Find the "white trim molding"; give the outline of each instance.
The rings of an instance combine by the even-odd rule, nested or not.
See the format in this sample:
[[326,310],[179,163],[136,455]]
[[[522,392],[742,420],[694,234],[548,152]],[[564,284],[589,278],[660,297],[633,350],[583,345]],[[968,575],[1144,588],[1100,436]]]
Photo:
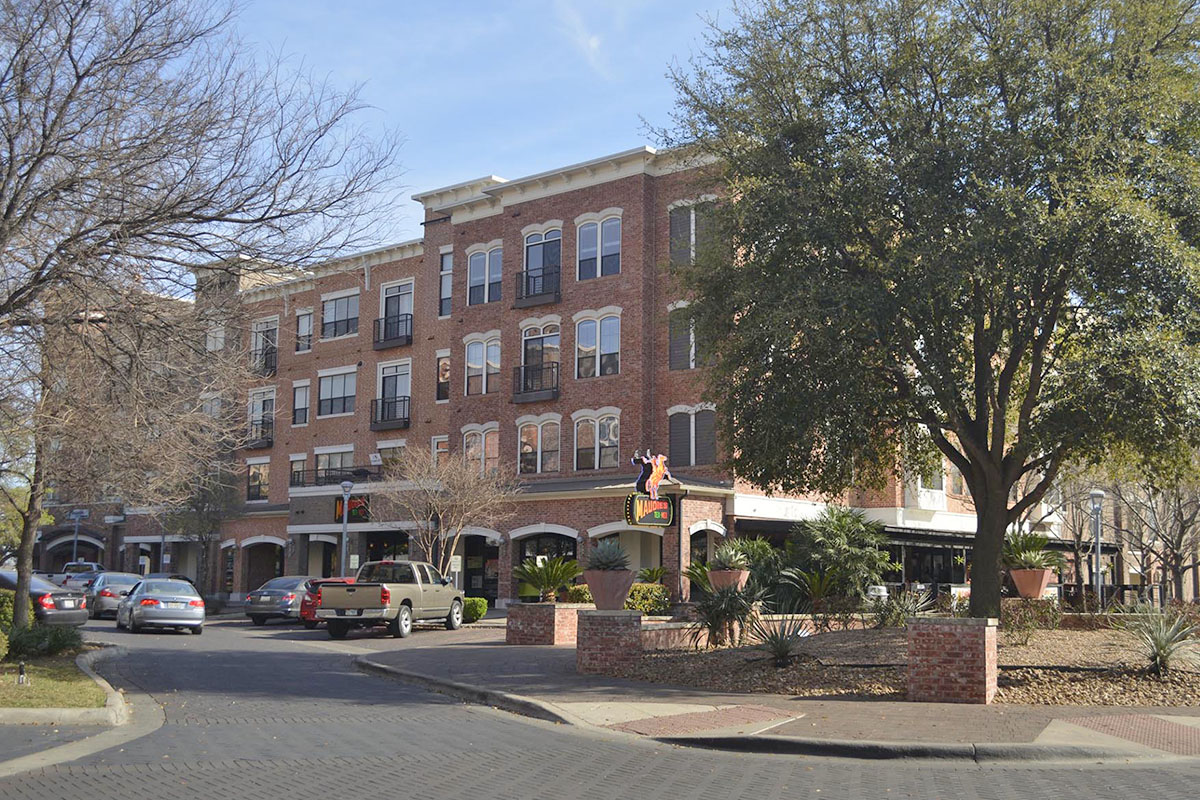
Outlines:
[[705,519],[694,523],[689,526],[689,534],[695,534],[704,531],[712,531],[718,533],[723,537],[728,535],[726,527],[719,522],[709,519]]
[[294,453],[289,455],[289,462],[306,461],[308,457],[308,453]]
[[352,373],[356,373],[358,369],[358,364],[320,369],[317,372],[318,378]]
[[346,444],[319,446],[313,448],[313,455],[340,453],[345,452],[353,452],[355,448],[351,442]]
[[492,421],[484,423],[474,423],[463,425],[460,429],[460,433],[464,436],[468,433],[485,433],[491,431],[499,431],[499,421]]
[[695,405],[676,405],[668,408],[666,412],[668,416],[678,413],[685,413],[694,414],[703,411],[715,411],[716,409],[713,403],[702,402]]
[[309,534],[309,542],[322,542],[337,545],[339,542],[339,538],[329,534]]
[[705,194],[695,198],[688,198],[676,200],[668,204],[667,209],[668,213],[676,208],[695,206],[696,205],[707,202],[714,202],[719,199],[717,195],[711,194]]
[[381,448],[395,448],[406,447],[406,438],[400,438],[402,439],[382,440],[376,441],[376,452]]
[[599,223],[607,219],[614,218],[622,219],[623,213],[623,209],[618,207],[611,207],[598,212],[588,212],[578,215],[574,221],[576,227],[589,223]]
[[464,252],[465,257],[469,259],[472,254],[479,253],[486,253],[492,250],[503,246],[503,239],[498,238],[486,243],[475,243],[467,247]]
[[562,415],[555,412],[546,412],[539,415],[522,415],[515,420],[515,425],[519,428],[524,425],[529,424],[541,425],[546,422],[552,422],[561,423]]
[[592,310],[588,309],[582,310],[572,315],[572,321],[576,323],[585,320],[596,320],[610,316],[615,316],[620,317],[623,312],[623,308],[618,306],[606,306],[599,309]]
[[611,406],[606,406],[598,409],[579,409],[571,414],[571,420],[576,421],[582,418],[597,418],[607,416],[615,416],[619,419],[622,411],[619,408]]
[[[67,533],[46,542],[40,542],[44,552],[64,544],[69,544],[73,542],[75,538],[73,533]],[[96,547],[101,550],[106,550],[105,544],[101,540],[83,533],[79,533],[78,540],[82,543],[86,543]],[[160,537],[153,537],[152,541],[158,542]],[[124,542],[130,542],[130,537],[125,537]]]
[[563,220],[559,219],[551,219],[539,224],[540,223],[531,224],[526,226],[521,229],[522,245],[523,247],[525,238],[532,234],[539,233],[543,234],[551,230],[561,230],[563,226]]
[[321,303],[333,300],[359,295],[361,292],[361,287],[354,287],[354,288],[335,291],[321,294]]
[[[478,342],[485,343],[494,339],[500,339],[501,335],[501,331],[497,329],[493,329],[485,332],[476,332],[463,335],[462,340],[464,345]],[[444,357],[449,357],[450,353],[448,350],[443,353]]]
[[690,306],[690,301],[685,299],[680,299],[668,303],[667,308],[668,313],[681,309],[686,308]]
[[557,314],[552,314],[541,317],[529,317],[522,320],[517,326],[522,332],[529,328],[535,327],[540,328],[548,324],[553,324],[561,326],[561,316]]
[[587,530],[587,534],[589,538],[597,538],[615,533],[630,531],[631,532],[639,532],[652,534],[662,537],[664,534],[664,528],[631,525],[623,521],[615,521],[595,526]]
[[[465,526],[459,533],[459,537],[477,536],[484,537],[489,545],[499,545],[503,540],[503,534],[494,530],[476,526]],[[454,533],[450,531],[446,531],[440,534],[441,539],[446,540],[452,538]]]
[[447,244],[439,247],[439,255],[450,253],[451,255],[454,251],[454,244]]
[[286,547],[287,541],[279,537],[267,535],[259,535],[247,538],[239,543],[239,547],[243,549],[258,544],[274,544],[281,547]]
[[271,460],[271,456],[258,456],[256,457],[245,458],[245,462],[246,466],[269,464]]
[[523,526],[508,532],[508,536],[510,540],[514,540],[543,533],[548,533],[562,535],[579,540],[580,536],[577,530],[562,525],[547,523],[536,523]]
[[220,542],[219,549],[224,549],[236,546],[236,539],[232,538],[228,538]]

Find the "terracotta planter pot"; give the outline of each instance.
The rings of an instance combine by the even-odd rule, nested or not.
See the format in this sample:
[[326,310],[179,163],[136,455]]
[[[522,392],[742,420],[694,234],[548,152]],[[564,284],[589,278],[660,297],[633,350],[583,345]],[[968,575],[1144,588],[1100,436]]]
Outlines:
[[709,570],[708,575],[710,584],[713,590],[729,587],[736,587],[739,591],[745,589],[750,574],[748,570]]
[[635,573],[631,570],[584,570],[583,575],[591,593],[597,610],[608,611],[622,610],[635,577]]
[[1052,570],[1046,569],[1014,569],[1009,572],[1021,598],[1034,599],[1040,599],[1051,580]]

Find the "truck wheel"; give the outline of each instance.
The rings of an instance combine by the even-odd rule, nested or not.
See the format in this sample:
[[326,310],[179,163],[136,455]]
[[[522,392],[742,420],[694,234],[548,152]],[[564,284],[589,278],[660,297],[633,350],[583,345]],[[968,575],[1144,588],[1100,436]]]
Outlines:
[[460,601],[455,600],[452,605],[450,611],[445,620],[445,627],[449,630],[457,630],[461,627],[463,619],[463,606]]
[[191,634],[196,635],[202,635],[203,631],[203,626],[202,625],[196,626],[190,628]]
[[335,639],[343,639],[346,637],[348,630],[348,626],[345,622],[332,621],[327,622],[327,628],[330,638]]
[[318,625],[318,620],[305,620],[303,623],[305,629],[310,630],[315,629]]
[[401,605],[398,610],[397,616],[393,619],[389,626],[389,631],[393,638],[406,638],[411,634],[412,626],[412,615],[411,608],[406,605]]
[[250,617],[253,625],[257,626],[261,626],[265,624],[266,620],[265,616],[259,615],[254,615]]

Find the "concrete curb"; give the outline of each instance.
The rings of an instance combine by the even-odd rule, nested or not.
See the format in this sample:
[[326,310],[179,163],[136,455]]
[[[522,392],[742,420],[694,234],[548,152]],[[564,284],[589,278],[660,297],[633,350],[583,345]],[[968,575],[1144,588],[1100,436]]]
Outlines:
[[364,656],[354,658],[353,664],[364,671],[398,679],[443,694],[470,702],[492,706],[513,713],[546,721],[579,727],[596,729],[597,727],[554,705],[537,699],[418,673],[375,662]]
[[1176,757],[1166,753],[1158,754],[1107,747],[1039,744],[1035,743],[914,743],[883,741],[826,740],[809,738],[778,736],[698,736],[654,737],[660,743],[737,752],[804,755],[872,760],[949,760],[970,761],[981,764],[1012,761],[1033,762],[1075,762],[1164,760]]
[[122,694],[118,692],[103,678],[92,669],[92,665],[101,660],[126,655],[128,651],[124,647],[105,645],[100,649],[81,654],[75,660],[76,665],[104,691],[106,698],[104,708],[0,708],[0,724],[9,725],[24,724],[63,725],[100,725],[116,727],[129,722],[129,708]]
[[[969,761],[978,764],[1015,761],[1036,762],[1158,761],[1177,758],[1168,753],[1160,754],[1106,747],[1017,743],[917,743],[818,739],[769,735],[644,737],[626,733],[633,737],[671,745],[760,754],[782,754],[875,760]],[[553,704],[533,698],[410,671],[372,661],[365,655],[354,659],[355,666],[365,671],[394,678],[469,702],[484,704],[527,717],[613,734],[620,732],[590,723]]]

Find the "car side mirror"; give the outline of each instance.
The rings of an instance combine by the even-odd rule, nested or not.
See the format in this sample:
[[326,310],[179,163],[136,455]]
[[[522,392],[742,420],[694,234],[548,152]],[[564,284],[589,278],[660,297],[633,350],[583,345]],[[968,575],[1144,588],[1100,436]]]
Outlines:
[[441,580],[441,585],[446,586],[450,585],[451,584],[451,580],[447,577],[443,577]]
[[128,596],[129,592],[127,590],[119,592],[119,596],[124,597]]

